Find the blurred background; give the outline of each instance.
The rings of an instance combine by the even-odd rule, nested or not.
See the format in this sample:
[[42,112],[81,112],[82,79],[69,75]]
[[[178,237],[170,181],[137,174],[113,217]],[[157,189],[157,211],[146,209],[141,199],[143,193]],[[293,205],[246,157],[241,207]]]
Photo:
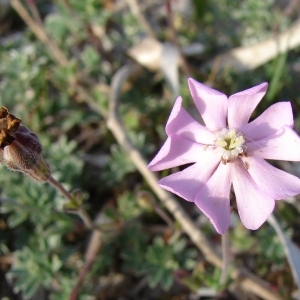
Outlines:
[[[130,66],[131,74],[122,87],[122,93],[118,109],[127,135],[149,163],[166,138],[164,128],[175,99],[180,94],[184,100],[184,106],[195,118],[199,118],[188,90],[187,78],[191,77],[229,95],[265,81],[269,82],[268,93],[255,111],[254,118],[276,101],[291,101],[295,120],[295,130],[300,133],[300,2],[296,0],[171,0],[83,0],[0,0],[0,103],[38,135],[44,149],[44,156],[50,165],[53,176],[70,191],[80,188],[85,208],[101,230],[91,233],[77,216],[63,210],[65,199],[48,184],[39,184],[19,173],[0,167],[0,300],[36,299],[40,300],[85,299],[261,299],[231,280],[224,286],[219,285],[220,270],[209,262],[193,243],[176,220],[161,204],[133,162],[116,140],[106,123],[113,76],[123,66]],[[269,284],[269,289],[275,291],[283,299],[295,299],[298,289],[281,242],[271,225],[266,224],[256,231],[246,230],[236,216],[234,203],[230,243],[235,265],[247,268]],[[275,214],[288,240],[297,248],[300,242],[300,223],[299,198],[277,203]],[[220,251],[220,238],[208,221],[191,203],[178,199],[200,230],[205,235],[216,250]],[[276,162],[277,167],[300,176],[300,163]],[[159,176],[169,175],[176,169],[162,172]],[[293,260],[300,260],[296,253]]]

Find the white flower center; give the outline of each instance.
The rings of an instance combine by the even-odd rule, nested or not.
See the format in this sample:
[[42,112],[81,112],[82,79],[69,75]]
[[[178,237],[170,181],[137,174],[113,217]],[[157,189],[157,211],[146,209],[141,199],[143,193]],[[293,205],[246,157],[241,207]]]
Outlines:
[[237,133],[235,129],[231,129],[223,128],[219,134],[218,134],[214,143],[218,150],[221,155],[221,160],[224,165],[228,162],[233,160],[239,156],[243,156],[242,155],[246,156],[246,148],[244,145],[245,141],[244,137],[242,133],[238,132]]

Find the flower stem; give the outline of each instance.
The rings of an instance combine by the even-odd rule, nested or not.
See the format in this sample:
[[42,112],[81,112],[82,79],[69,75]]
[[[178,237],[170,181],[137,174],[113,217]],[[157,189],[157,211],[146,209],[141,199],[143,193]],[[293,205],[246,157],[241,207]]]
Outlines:
[[50,177],[48,181],[48,182],[60,192],[69,200],[73,199],[72,198],[71,194],[64,188],[62,184],[57,181],[51,176]]
[[[79,216],[84,223],[87,228],[91,230],[95,229],[95,228],[91,219],[86,210],[81,207],[78,208],[78,209],[73,212],[71,212]],[[69,200],[72,200],[72,195],[64,188],[62,184],[57,181],[51,176],[50,177],[48,181],[48,182],[60,192]]]
[[220,286],[222,287],[226,284],[228,277],[230,261],[229,256],[230,251],[229,250],[229,239],[228,232],[225,232],[227,233],[221,235],[222,243],[222,266],[220,280]]
[[76,214],[81,218],[85,225],[88,229],[92,230],[96,229],[97,230],[94,225],[90,217],[86,211],[86,210],[81,207],[76,211]]

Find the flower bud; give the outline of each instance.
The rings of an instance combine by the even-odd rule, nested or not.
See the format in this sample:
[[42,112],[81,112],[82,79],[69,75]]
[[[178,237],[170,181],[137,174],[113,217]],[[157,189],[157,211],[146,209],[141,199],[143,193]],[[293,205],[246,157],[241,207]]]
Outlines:
[[39,182],[43,182],[48,180],[50,176],[50,169],[48,165],[44,160],[42,156],[42,147],[36,134],[32,132],[25,126],[21,124],[21,120],[10,114],[6,108],[2,107],[0,110],[0,162],[11,170],[22,172]]

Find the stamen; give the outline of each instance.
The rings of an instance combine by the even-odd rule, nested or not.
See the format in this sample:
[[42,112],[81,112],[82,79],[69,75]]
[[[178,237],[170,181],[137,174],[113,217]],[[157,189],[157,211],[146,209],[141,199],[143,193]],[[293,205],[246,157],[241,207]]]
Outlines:
[[236,157],[241,156],[245,156],[247,155],[246,151],[246,147],[244,146],[245,140],[245,139],[242,133],[236,132],[235,129],[231,129],[223,128],[219,133],[215,140],[214,144],[217,148],[221,156],[221,160],[223,164],[225,164],[235,159]]

